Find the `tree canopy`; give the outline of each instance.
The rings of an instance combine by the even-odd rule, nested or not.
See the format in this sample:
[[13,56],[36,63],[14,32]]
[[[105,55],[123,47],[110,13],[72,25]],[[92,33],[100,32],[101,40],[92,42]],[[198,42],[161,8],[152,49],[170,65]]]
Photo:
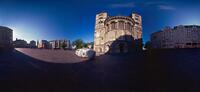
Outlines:
[[75,46],[77,47],[74,49],[78,49],[83,48],[84,44],[83,40],[82,39],[78,39],[74,41],[73,41],[72,45]]

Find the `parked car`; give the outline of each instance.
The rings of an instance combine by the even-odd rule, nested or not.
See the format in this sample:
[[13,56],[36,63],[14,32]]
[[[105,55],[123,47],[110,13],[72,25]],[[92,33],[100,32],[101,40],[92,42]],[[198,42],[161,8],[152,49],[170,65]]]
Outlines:
[[94,50],[86,48],[81,48],[83,49],[77,49],[75,52],[76,55],[83,58],[93,59],[95,57],[96,53]]

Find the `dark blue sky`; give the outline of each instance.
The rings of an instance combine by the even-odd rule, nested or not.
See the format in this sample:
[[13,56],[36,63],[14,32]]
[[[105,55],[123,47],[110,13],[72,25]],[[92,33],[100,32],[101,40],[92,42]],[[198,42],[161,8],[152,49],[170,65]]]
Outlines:
[[28,41],[32,40],[45,39],[49,40],[56,39],[67,39],[74,40],[81,37],[84,41],[88,42],[93,41],[94,26],[95,20],[95,15],[101,11],[105,11],[109,13],[109,15],[123,15],[128,16],[132,12],[136,12],[141,15],[142,15],[143,19],[143,35],[144,41],[149,40],[150,34],[153,32],[157,31],[166,26],[174,26],[182,24],[196,24],[200,25],[200,1],[196,0],[151,0],[153,1],[147,0],[20,0],[0,0],[0,25],[8,26],[14,30],[14,40],[17,36],[17,38],[24,39]]

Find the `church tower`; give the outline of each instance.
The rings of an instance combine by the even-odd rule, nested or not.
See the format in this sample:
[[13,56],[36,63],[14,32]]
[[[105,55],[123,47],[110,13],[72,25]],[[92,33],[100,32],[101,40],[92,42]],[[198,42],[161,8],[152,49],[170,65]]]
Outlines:
[[103,12],[96,15],[96,17],[95,29],[94,38],[94,50],[101,53],[102,51],[103,53],[104,48],[103,50],[102,45],[104,45],[105,36],[104,38],[105,31],[105,27],[104,22],[107,18],[108,16],[106,12]]

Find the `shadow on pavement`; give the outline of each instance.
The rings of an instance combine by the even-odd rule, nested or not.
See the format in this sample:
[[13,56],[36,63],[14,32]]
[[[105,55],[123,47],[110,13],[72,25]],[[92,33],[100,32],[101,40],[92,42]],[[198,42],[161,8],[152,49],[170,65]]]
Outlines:
[[160,50],[146,51],[135,54],[103,55],[95,58],[94,60],[71,64],[61,64],[49,63],[32,58],[20,52],[16,51],[8,53],[0,53],[0,76],[1,84],[3,84],[2,88],[6,88],[8,91],[19,92],[50,92],[48,91],[57,92],[61,92],[65,91],[70,92],[81,92],[79,91],[88,92],[151,92],[199,92],[200,81],[200,58],[200,49],[187,49],[183,50]]
[[68,64],[63,64],[49,63],[39,60],[35,59],[15,50],[15,51],[7,53],[0,53],[0,71],[1,75],[0,76],[1,84],[5,85],[1,87],[7,88],[11,91],[18,92],[43,91],[47,92],[50,91],[57,92],[61,91],[76,92],[84,91],[85,92],[106,92],[113,91],[120,92],[133,91],[138,90],[138,91],[142,90],[143,80],[143,70],[144,68],[142,64],[143,63],[142,59],[138,59],[134,61],[129,57],[140,57],[137,55],[129,55],[119,58],[119,56],[111,55],[105,55],[98,57],[91,61],[85,61],[80,63]]
[[145,64],[145,78],[147,81],[145,82],[146,86],[147,87],[145,87],[148,92],[199,92],[200,90],[199,85],[200,87],[200,72],[199,74],[200,68],[200,58],[199,60],[200,54],[200,49],[167,49],[165,50],[153,50],[146,52],[145,56],[146,54],[147,61]]

